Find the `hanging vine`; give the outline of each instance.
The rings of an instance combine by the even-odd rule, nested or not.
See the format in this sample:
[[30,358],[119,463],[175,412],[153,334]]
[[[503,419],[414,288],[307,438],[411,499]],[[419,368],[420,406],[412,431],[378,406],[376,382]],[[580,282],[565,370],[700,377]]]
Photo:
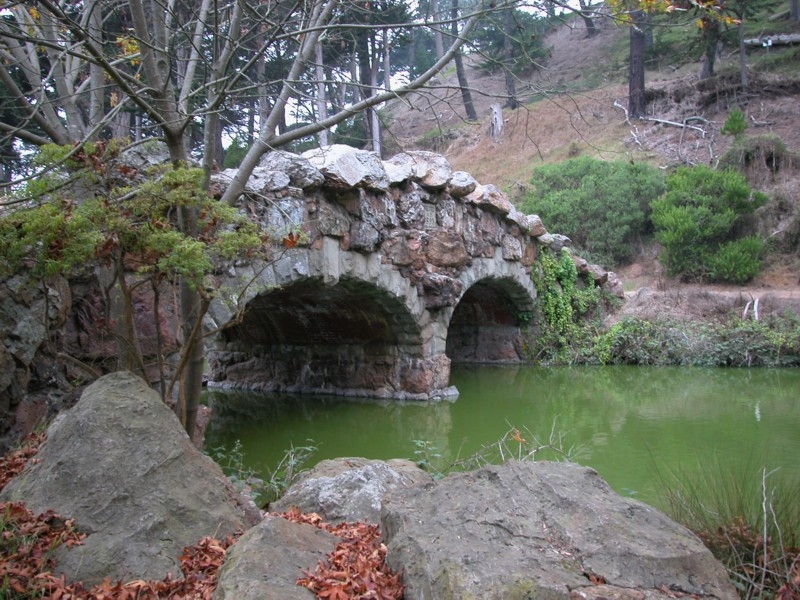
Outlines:
[[537,291],[539,309],[541,313],[538,334],[530,349],[534,359],[547,361],[570,362],[564,354],[572,351],[573,347],[580,346],[587,333],[588,328],[583,319],[594,312],[600,306],[600,290],[590,281],[585,284],[579,280],[578,273],[574,262],[566,249],[556,254],[547,248],[543,248],[538,255],[536,264],[532,274],[532,279]]

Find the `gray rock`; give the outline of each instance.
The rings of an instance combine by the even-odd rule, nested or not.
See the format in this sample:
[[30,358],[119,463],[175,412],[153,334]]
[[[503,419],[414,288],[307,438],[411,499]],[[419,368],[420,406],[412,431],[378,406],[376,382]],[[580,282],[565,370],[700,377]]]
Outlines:
[[152,167],[167,164],[170,160],[170,156],[168,146],[164,142],[152,140],[144,143],[137,144],[123,151],[117,160],[119,165],[127,168],[129,173],[134,170],[128,177],[134,180],[145,180],[148,176],[148,170]]
[[611,590],[623,594],[637,589],[654,590],[661,588],[728,600],[738,598],[723,569],[695,535],[645,504],[615,495],[595,471],[570,463],[512,462],[499,466],[489,466],[474,472],[455,474],[425,486],[394,489],[383,502],[382,526],[388,549],[387,562],[391,568],[402,573],[406,600],[433,598],[440,600],[539,598],[568,600],[582,588],[592,588],[589,575],[604,579]]
[[380,231],[370,224],[362,222],[355,222],[351,228],[350,249],[366,252],[373,252],[377,248],[381,241],[381,235]]
[[289,175],[280,171],[275,171],[257,167],[253,171],[246,185],[247,190],[253,190],[260,194],[264,194],[284,189],[288,187],[291,181]]
[[536,237],[542,236],[547,233],[547,232],[542,222],[540,217],[537,215],[527,215],[527,229],[531,236]]
[[478,185],[473,192],[464,197],[464,201],[475,204],[481,208],[495,212],[505,216],[515,210],[513,206],[504,193],[495,186],[490,183],[485,185]]
[[590,264],[586,260],[579,256],[573,255],[572,258],[574,264],[579,275],[585,275],[589,273]]
[[528,231],[528,215],[520,212],[513,207],[507,216],[506,214],[506,220],[513,225],[516,225],[519,229],[519,231],[527,233]]
[[414,172],[413,165],[408,161],[401,162],[383,161],[383,165],[390,185],[398,185],[412,178]]
[[556,253],[560,253],[562,249],[571,245],[571,239],[561,234],[552,234],[547,232],[538,236],[537,239],[540,244],[549,248]]
[[270,152],[264,155],[259,162],[259,166],[271,171],[277,171],[285,173],[290,178],[290,182],[292,186],[304,189],[322,186],[324,182],[324,175],[317,169],[305,158],[301,156],[280,150]]
[[64,573],[70,581],[98,582],[107,576],[113,581],[133,578],[162,579],[168,573],[179,574],[178,558],[184,547],[191,546],[205,536],[223,537],[245,527],[245,515],[228,481],[214,462],[194,448],[175,415],[143,380],[129,373],[121,372],[104,376],[87,388],[74,408],[60,415],[47,431],[47,439],[37,454],[38,461],[9,483],[0,494],[3,501],[24,501],[29,509],[36,512],[52,509],[65,517],[74,517],[77,528],[88,534],[83,545],[71,548],[59,547],[54,553],[58,573]]
[[624,287],[622,282],[614,272],[608,272],[606,282],[602,285],[602,289],[612,294],[620,299],[624,299],[625,297]]
[[478,185],[476,180],[470,174],[463,171],[456,171],[452,173],[449,185],[449,191],[450,195],[456,198],[461,198],[473,192]]
[[443,156],[427,151],[410,151],[397,154],[386,162],[402,172],[411,172],[411,178],[424,187],[432,189],[443,189],[448,183],[452,175],[452,168],[447,160]]
[[503,258],[506,260],[520,260],[522,257],[522,244],[519,238],[509,235],[504,235],[502,243]]
[[414,182],[410,187],[409,191],[402,193],[397,200],[397,214],[402,224],[410,228],[422,229],[424,224],[425,212],[423,201],[429,199],[429,195]]
[[318,562],[324,559],[326,554],[332,551],[340,538],[309,524],[295,523],[277,516],[269,515],[260,523],[246,532],[228,551],[223,565],[218,574],[218,582],[213,598],[217,600],[258,600],[315,599],[314,593],[296,584],[296,580],[307,571],[313,572]]
[[[253,194],[265,194],[287,188],[290,184],[290,176],[284,172],[272,170],[259,166],[254,168],[252,173],[245,185],[245,192]],[[219,173],[212,174],[211,181],[219,185],[223,189],[228,187],[238,171],[237,169],[227,169]]]
[[423,289],[424,300],[426,308],[431,309],[446,307],[456,306],[463,293],[463,284],[457,280],[439,273],[428,273],[421,278],[420,283]]
[[379,523],[383,496],[391,489],[413,486],[431,481],[431,476],[410,460],[396,459],[387,461],[371,460],[363,458],[341,458],[321,462],[302,476],[300,480],[292,485],[281,499],[269,506],[272,512],[284,512],[294,505],[303,512],[316,512],[327,522],[360,521]]
[[554,252],[560,252],[563,248],[571,246],[572,240],[568,237],[564,235],[560,234],[553,234],[553,239],[552,243],[551,248]]
[[311,165],[322,172],[328,185],[335,188],[363,188],[381,190],[388,190],[389,186],[388,178],[382,162],[374,152],[360,150],[344,145],[332,145],[327,147],[310,150],[303,153],[302,157],[308,160]]
[[[14,409],[25,398],[30,381],[38,375],[44,375],[49,379],[54,378],[53,370],[47,366],[50,362],[41,351],[51,331],[64,325],[72,303],[72,294],[67,281],[60,277],[51,277],[43,284],[26,275],[15,275],[0,283],[0,436],[4,436],[10,430],[20,425],[35,425],[20,423]],[[40,377],[38,383],[53,384],[50,380],[43,382]],[[6,441],[0,437],[0,448]],[[21,429],[20,434],[28,433]]]
[[[608,280],[609,276],[609,272],[604,269],[600,266],[595,264],[590,264],[586,266],[586,270],[591,277],[595,284],[595,285],[600,286],[604,285]],[[576,261],[576,267],[580,273],[580,268]]]

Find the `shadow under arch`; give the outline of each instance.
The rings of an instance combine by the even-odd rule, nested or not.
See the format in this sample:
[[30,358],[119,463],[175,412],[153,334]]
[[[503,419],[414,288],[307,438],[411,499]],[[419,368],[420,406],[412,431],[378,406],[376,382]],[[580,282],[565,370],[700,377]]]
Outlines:
[[288,285],[259,293],[248,302],[240,323],[225,330],[220,337],[228,353],[246,357],[244,361],[225,366],[226,379],[236,381],[237,387],[255,390],[381,396],[394,396],[403,381],[404,360],[422,355],[422,330],[404,302],[373,283],[344,277],[333,285],[325,284],[321,278],[300,279]]
[[487,363],[513,364],[523,361],[522,344],[523,329],[534,307],[529,290],[525,288],[513,277],[494,278],[488,277],[477,281],[463,294],[450,319],[447,331],[446,354],[453,363]]

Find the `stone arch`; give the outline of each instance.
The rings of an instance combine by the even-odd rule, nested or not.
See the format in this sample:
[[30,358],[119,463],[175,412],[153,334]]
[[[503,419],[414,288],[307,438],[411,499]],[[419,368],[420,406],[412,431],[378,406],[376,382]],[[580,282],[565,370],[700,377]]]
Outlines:
[[458,363],[519,363],[522,359],[522,326],[527,322],[534,307],[536,291],[528,273],[517,263],[487,259],[480,259],[460,278],[465,285],[464,292],[449,316],[445,352],[452,361]]
[[[241,322],[225,329],[209,355],[212,371],[211,380],[215,386],[263,391],[283,391],[400,398],[428,398],[455,393],[447,388],[450,362],[445,355],[434,351],[446,337],[440,324],[432,320],[414,286],[395,269],[382,263],[379,254],[364,254],[340,250],[338,240],[326,237],[318,249],[295,248],[273,263],[259,268],[249,267],[234,275],[228,285],[244,285],[244,277],[252,279],[241,302],[245,307]],[[215,305],[213,313],[218,324],[230,322],[232,314]]]

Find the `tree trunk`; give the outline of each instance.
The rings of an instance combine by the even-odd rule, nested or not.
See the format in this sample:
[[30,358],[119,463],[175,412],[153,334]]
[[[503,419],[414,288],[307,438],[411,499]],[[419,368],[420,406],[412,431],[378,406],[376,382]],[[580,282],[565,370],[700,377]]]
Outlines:
[[631,13],[629,63],[629,91],[628,114],[629,118],[642,118],[646,113],[644,56],[645,36],[643,28],[644,20],[644,11],[636,10]]
[[127,370],[144,378],[145,376],[142,357],[133,316],[133,305],[130,291],[125,280],[124,265],[122,255],[114,257],[113,263],[109,265],[101,265],[96,268],[96,274],[98,282],[103,291],[106,308],[106,321],[116,347],[117,370]]
[[[316,86],[317,90],[316,105],[317,103],[317,116],[319,120],[327,119],[327,99],[325,81],[325,72],[323,58],[322,45],[319,40],[315,45],[315,72],[317,80]],[[318,135],[318,140],[319,146],[329,146],[328,129],[322,129]]]
[[[185,278],[181,278],[179,285],[179,302],[183,349],[185,356],[185,364],[180,375],[180,382],[178,406],[178,416],[190,439],[194,436],[200,397],[202,390],[204,359],[204,348],[200,325],[203,315],[201,295]],[[196,230],[196,218],[195,209],[188,207],[181,207],[180,212],[185,227],[190,227],[186,221],[193,222]]]
[[[379,116],[377,111],[377,107],[370,107],[367,111],[371,144],[371,149],[377,154],[379,158],[382,156],[381,137],[381,126]],[[370,87],[371,95],[375,95],[378,91],[377,71],[378,57],[374,55],[371,57],[370,80]],[[373,43],[371,44],[373,53],[376,50]],[[374,43],[374,38],[371,39]]]
[[[466,114],[468,120],[475,121],[478,119],[476,111],[472,98],[463,62],[463,55],[459,49],[454,56],[457,77]],[[459,11],[459,0],[452,0],[451,19],[452,17],[451,31],[453,38],[457,38],[459,34],[457,22]]]
[[790,0],[790,19],[795,22],[800,21],[800,0]]
[[384,89],[387,91],[391,91],[391,48],[389,37],[389,29],[383,31],[383,57],[384,79]]
[[504,106],[511,109],[516,109],[519,105],[516,95],[515,82],[516,84],[515,75],[512,70],[514,59],[514,51],[511,37],[514,31],[514,26],[513,9],[509,8],[504,11],[503,16],[504,40],[503,44],[504,48],[504,59],[505,79],[507,98],[506,102]]
[[491,119],[490,134],[493,139],[498,139],[502,132],[503,126],[502,106],[499,103],[491,104]]
[[[435,52],[437,60],[441,59],[444,54],[443,36],[441,26],[437,24],[433,27]],[[439,4],[439,0],[431,0],[431,7],[433,20],[437,22],[441,20],[441,13]]]
[[597,31],[594,19],[588,11],[588,7],[585,0],[579,0],[579,5],[581,10],[580,14],[586,26],[587,33],[587,37],[592,37],[596,35]]
[[718,46],[720,35],[720,29],[718,21],[713,17],[702,19],[705,42],[705,49],[703,61],[701,69],[700,78],[702,80],[708,79],[714,76],[716,59],[718,52]]
[[738,26],[738,43],[740,75],[741,86],[743,94],[747,94],[749,86],[749,79],[746,60],[746,53],[744,41],[744,35],[743,20],[740,19],[740,22]]
[[[105,115],[104,104],[104,73],[102,67],[94,63],[89,66],[91,83],[90,96],[89,123],[90,127],[95,128],[101,123]],[[88,29],[91,39],[100,42],[102,39],[102,19],[101,8],[97,3],[93,2],[88,5],[88,8],[91,12],[88,24]],[[92,135],[87,139],[94,141],[100,138],[101,130],[98,128],[93,130]]]

